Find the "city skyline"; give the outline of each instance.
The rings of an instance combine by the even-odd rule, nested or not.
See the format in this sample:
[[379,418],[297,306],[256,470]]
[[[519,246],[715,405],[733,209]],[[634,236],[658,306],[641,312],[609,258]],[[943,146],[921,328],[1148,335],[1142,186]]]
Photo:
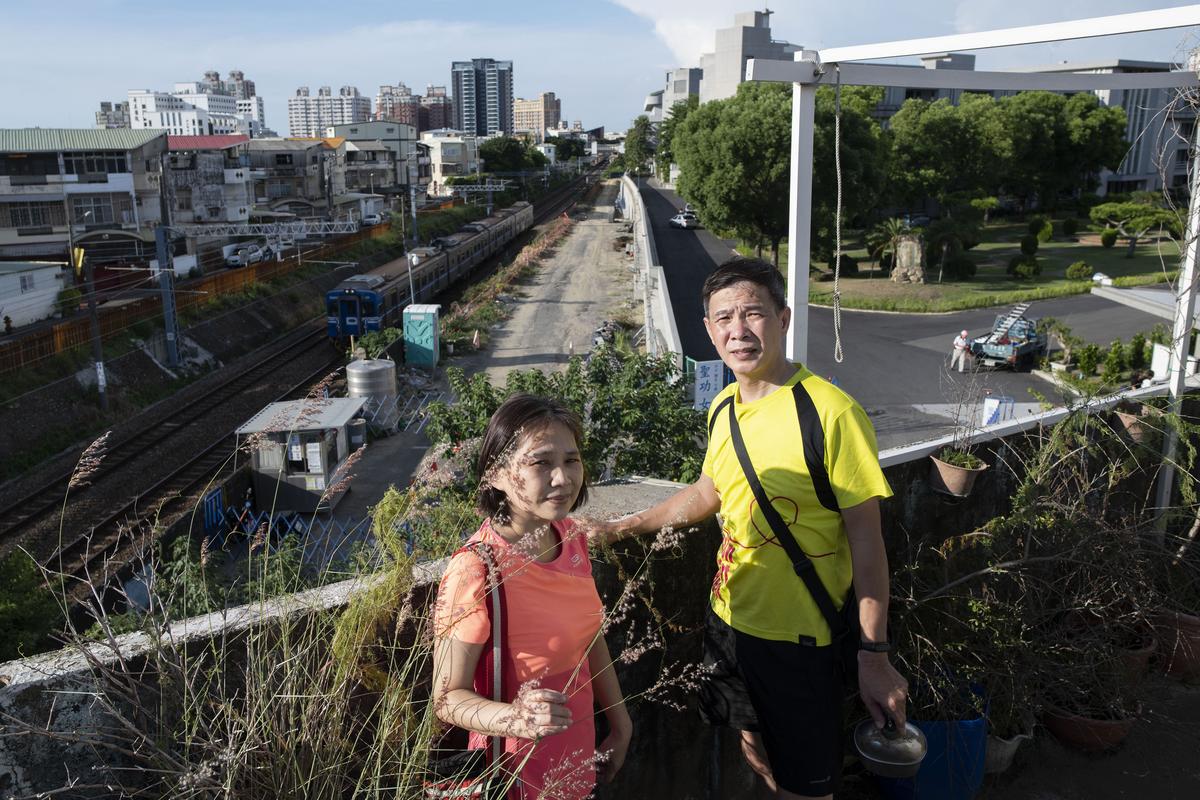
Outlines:
[[[514,96],[533,97],[550,90],[569,104],[569,118],[622,131],[639,111],[645,92],[656,89],[667,69],[697,65],[699,54],[711,48],[714,30],[731,25],[734,13],[763,7],[744,0],[616,0],[570,8],[540,0],[512,7],[472,0],[422,5],[419,19],[404,19],[394,5],[370,0],[355,5],[353,19],[331,18],[327,4],[265,2],[252,8],[216,0],[178,25],[179,9],[132,0],[81,3],[68,1],[56,6],[15,7],[7,10],[5,48],[0,48],[0,67],[23,78],[0,88],[0,127],[91,127],[100,100],[123,99],[129,90],[162,88],[201,75],[206,70],[241,70],[256,81],[270,127],[286,130],[287,102],[298,86],[352,85],[371,98],[380,86],[401,80],[413,87],[450,84],[451,61],[485,58],[514,61]],[[1003,4],[931,0],[897,14],[894,3],[871,0],[854,4],[854,13],[815,4],[775,8],[770,24],[776,38],[815,48],[1053,21],[1182,5],[1144,0],[1067,0],[1052,7],[1026,0]],[[978,53],[978,68],[987,69],[1118,58],[1172,61],[1199,43],[1195,32],[1184,30]],[[97,48],[138,58],[97,58]],[[55,36],[54,59],[46,59],[48,31]]]

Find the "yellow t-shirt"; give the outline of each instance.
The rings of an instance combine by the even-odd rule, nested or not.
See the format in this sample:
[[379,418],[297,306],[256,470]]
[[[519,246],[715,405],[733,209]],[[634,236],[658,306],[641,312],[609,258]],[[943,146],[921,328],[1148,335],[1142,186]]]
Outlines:
[[[825,439],[825,467],[839,507],[846,510],[874,497],[888,498],[893,494],[880,468],[874,430],[861,406],[846,393],[803,367],[782,387],[755,402],[739,403],[736,382],[725,388],[713,401],[709,415],[731,394],[746,449],[767,495],[810,560],[837,607],[841,606],[852,583],[851,555],[841,514],[825,508],[818,499],[804,459],[802,437],[792,387],[801,380],[818,412]],[[721,499],[723,538],[718,554],[711,600],[713,611],[734,629],[768,640],[795,641],[801,636],[814,637],[818,646],[831,643],[830,629],[758,507],[731,443],[727,406],[716,415],[702,470],[712,479]]]

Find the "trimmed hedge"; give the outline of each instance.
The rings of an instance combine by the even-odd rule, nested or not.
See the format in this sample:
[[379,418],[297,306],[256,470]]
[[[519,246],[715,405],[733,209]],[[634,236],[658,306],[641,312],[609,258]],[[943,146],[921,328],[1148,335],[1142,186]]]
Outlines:
[[1039,238],[1033,235],[1024,235],[1020,241],[1020,249],[1022,254],[1026,256],[1031,256],[1035,255],[1039,247]]
[[1111,248],[1115,245],[1119,235],[1116,229],[1107,228],[1102,231],[1100,237],[1101,245],[1106,248]]
[[1080,260],[1073,263],[1066,269],[1066,278],[1070,280],[1090,280],[1094,272],[1093,268],[1085,261]]

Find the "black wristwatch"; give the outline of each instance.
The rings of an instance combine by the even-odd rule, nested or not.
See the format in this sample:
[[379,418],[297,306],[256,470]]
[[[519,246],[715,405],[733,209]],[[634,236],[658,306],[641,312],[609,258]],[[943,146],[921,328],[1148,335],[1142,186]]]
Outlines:
[[866,641],[860,641],[859,645],[859,649],[865,651],[879,653],[888,653],[892,651],[893,647],[891,643],[887,641],[876,642]]

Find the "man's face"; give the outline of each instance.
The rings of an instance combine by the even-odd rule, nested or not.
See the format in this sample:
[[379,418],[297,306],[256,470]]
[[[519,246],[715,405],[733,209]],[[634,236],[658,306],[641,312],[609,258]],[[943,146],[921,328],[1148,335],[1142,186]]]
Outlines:
[[743,281],[711,294],[704,323],[709,336],[721,359],[737,376],[756,379],[768,377],[784,359],[784,337],[790,322],[790,308],[777,309],[766,288],[748,281]]

